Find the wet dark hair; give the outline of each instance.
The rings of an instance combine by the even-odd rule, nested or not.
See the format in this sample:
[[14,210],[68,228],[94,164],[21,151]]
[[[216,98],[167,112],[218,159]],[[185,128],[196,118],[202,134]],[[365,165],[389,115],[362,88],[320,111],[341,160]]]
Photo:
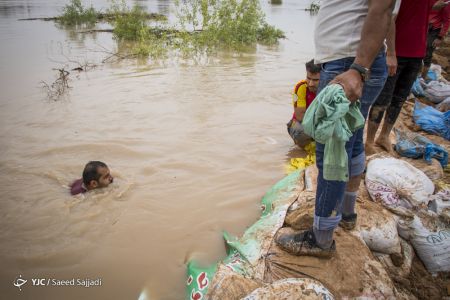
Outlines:
[[98,172],[98,168],[103,167],[103,168],[107,168],[106,164],[100,161],[91,161],[86,164],[86,165],[83,171],[83,182],[85,186],[88,186],[91,181],[94,180],[98,182],[101,176]]
[[314,59],[313,59],[309,61],[304,65],[306,66],[306,70],[311,73],[319,73],[321,71],[321,67],[320,64],[314,64]]

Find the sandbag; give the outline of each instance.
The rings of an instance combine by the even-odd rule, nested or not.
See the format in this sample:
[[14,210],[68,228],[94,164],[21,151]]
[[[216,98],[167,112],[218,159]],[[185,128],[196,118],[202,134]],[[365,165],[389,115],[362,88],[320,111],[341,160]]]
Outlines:
[[224,264],[220,264],[216,273],[211,283],[208,291],[207,298],[211,300],[231,300],[240,299],[244,297],[262,285],[262,283],[256,281],[250,278],[248,278],[236,272]]
[[441,164],[444,169],[448,163],[448,153],[445,149],[419,134],[411,132],[402,132],[396,128],[394,129],[396,136],[397,142],[395,146],[395,150],[402,156],[412,158],[424,158],[425,161],[431,164],[431,159],[434,158],[438,160]]
[[423,130],[443,137],[448,140],[450,140],[450,111],[443,113],[433,108],[433,107],[422,104],[416,101],[413,115],[415,123],[420,126]]
[[448,189],[444,189],[433,195],[430,197],[430,201],[428,207],[429,209],[439,215],[450,211],[450,190]]
[[443,225],[436,225],[433,230],[426,228],[419,217],[414,216],[414,218],[399,221],[398,226],[398,231],[401,237],[411,242],[416,252],[430,273],[442,272],[446,272],[450,271],[450,230]]
[[[188,261],[185,299],[237,299],[248,294],[253,289],[260,285],[260,280],[263,276],[264,270],[264,265],[260,263],[260,259],[266,255],[275,234],[279,228],[283,225],[286,213],[290,205],[297,199],[301,189],[304,189],[304,170],[296,170],[288,176],[279,181],[266,193],[261,201],[262,214],[260,219],[247,229],[241,238],[234,237],[226,232],[223,233],[227,255],[222,261],[207,267],[203,267],[195,261]],[[222,287],[226,287],[228,291],[221,291]]]
[[428,164],[425,160],[419,159],[415,159],[403,157],[401,159],[409,163],[426,174],[429,179],[432,180],[435,185],[435,189],[437,189],[436,183],[433,181],[437,181],[441,179],[444,175],[444,170],[440,163],[440,162],[435,159],[431,159],[431,164]]
[[[419,77],[417,77],[413,84],[411,92],[417,97],[424,97],[425,95],[424,89],[422,86],[423,83],[426,87],[426,82],[423,78]],[[436,65],[432,65],[428,71],[427,76],[427,80],[432,81],[436,81],[441,75],[441,70],[440,66]]]
[[447,98],[437,105],[436,108],[438,110],[441,112],[446,112],[450,110],[450,97],[447,97]]
[[330,291],[318,281],[310,278],[287,278],[275,282],[266,286],[257,289],[241,300],[294,300],[298,299],[313,300],[333,300],[334,298]]
[[418,77],[417,77],[413,84],[411,91],[416,97],[421,97],[425,96],[424,91],[420,82],[424,80]]
[[390,255],[382,253],[373,253],[389,273],[393,277],[400,277],[405,278],[409,276],[411,269],[414,256],[414,252],[413,248],[409,243],[402,239],[401,239],[401,251],[400,255]]
[[421,171],[417,169],[405,161],[393,158],[374,158],[368,163],[365,181],[369,194],[374,201],[379,201],[384,205],[390,208],[400,206],[404,207],[408,209],[414,207],[423,206],[428,205],[429,197],[434,191],[434,185],[430,179]]
[[[440,80],[438,81],[442,81],[443,79],[442,74],[442,67],[438,64],[431,64],[431,65],[428,71],[427,76],[429,78],[433,81]],[[445,78],[444,80],[445,81]]]
[[450,85],[447,84],[442,82],[436,81],[432,81],[428,83],[424,82],[425,81],[420,81],[420,83],[424,91],[424,96],[429,100],[434,103],[439,103],[441,102],[448,97],[450,97]]
[[395,218],[391,215],[387,215],[379,214],[380,215],[367,216],[363,219],[359,217],[361,223],[360,226],[360,234],[362,238],[371,251],[379,252],[381,253],[388,254],[401,253],[401,248],[400,241],[397,230],[397,222]]

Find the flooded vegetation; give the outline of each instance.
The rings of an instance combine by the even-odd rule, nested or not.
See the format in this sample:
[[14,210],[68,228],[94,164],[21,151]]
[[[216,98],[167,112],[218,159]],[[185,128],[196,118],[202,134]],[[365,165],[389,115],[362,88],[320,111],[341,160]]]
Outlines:
[[[230,49],[236,51],[241,51],[250,46],[254,46],[258,43],[269,45],[277,44],[280,39],[285,37],[284,32],[265,22],[265,17],[258,0],[226,0],[222,1],[212,0],[175,0],[175,7],[177,22],[172,25],[168,23],[165,16],[146,12],[141,6],[135,4],[130,8],[124,0],[113,0],[104,14],[91,7],[83,7],[81,0],[72,0],[64,6],[62,15],[52,18],[44,18],[44,20],[53,20],[67,26],[76,25],[83,25],[92,26],[99,20],[108,22],[114,28],[110,30],[99,30],[105,32],[112,32],[118,42],[131,42],[130,53],[122,57],[149,57],[153,59],[166,58],[169,51],[187,57],[213,53],[220,49]],[[94,32],[98,30],[84,31],[84,33]],[[154,21],[150,25],[149,20]]]

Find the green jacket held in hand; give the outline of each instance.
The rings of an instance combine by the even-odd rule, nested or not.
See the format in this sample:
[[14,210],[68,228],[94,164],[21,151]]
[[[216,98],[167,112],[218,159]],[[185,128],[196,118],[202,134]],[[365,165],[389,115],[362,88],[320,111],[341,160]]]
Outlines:
[[343,88],[337,84],[332,84],[324,88],[308,108],[304,116],[302,124],[304,127],[305,133],[312,137],[317,143],[325,144],[324,157],[323,175],[326,180],[349,181],[348,157],[345,149],[345,145],[355,131],[364,126],[365,120],[360,111],[360,102],[358,101],[351,103],[346,97]]

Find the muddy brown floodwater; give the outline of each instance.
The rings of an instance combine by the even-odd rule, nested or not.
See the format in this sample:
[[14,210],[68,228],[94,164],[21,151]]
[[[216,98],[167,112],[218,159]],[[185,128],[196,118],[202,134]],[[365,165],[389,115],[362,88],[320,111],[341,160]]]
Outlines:
[[[64,1],[48,0],[0,0],[0,275],[1,299],[137,299],[144,288],[152,299],[184,299],[186,261],[196,259],[205,264],[216,262],[225,256],[222,229],[240,236],[260,215],[259,202],[265,191],[285,175],[285,165],[289,158],[298,154],[286,131],[285,124],[292,115],[290,92],[294,84],[305,76],[304,63],[313,56],[313,34],[314,18],[302,10],[310,1],[287,0],[278,5],[261,2],[268,21],[286,32],[287,38],[275,47],[260,46],[241,55],[223,53],[207,61],[194,62],[169,59],[163,63],[145,63],[127,60],[116,63],[100,63],[107,55],[102,49],[113,49],[116,45],[110,33],[84,34],[45,21],[18,21],[19,18],[52,16],[60,14]],[[80,176],[84,165],[89,160],[104,160],[116,176],[114,184],[108,188],[82,197],[70,197],[67,185]],[[57,101],[47,100],[40,81],[53,82],[56,68],[77,66],[71,61],[96,63],[97,67],[87,72],[71,71],[69,84],[71,88],[68,97]],[[40,286],[38,279],[70,279],[102,279],[100,287]],[[135,1],[151,12],[159,12],[173,18],[171,1]],[[27,282],[20,289],[12,284],[19,276]],[[96,9],[106,9],[107,1],[93,1]]]

